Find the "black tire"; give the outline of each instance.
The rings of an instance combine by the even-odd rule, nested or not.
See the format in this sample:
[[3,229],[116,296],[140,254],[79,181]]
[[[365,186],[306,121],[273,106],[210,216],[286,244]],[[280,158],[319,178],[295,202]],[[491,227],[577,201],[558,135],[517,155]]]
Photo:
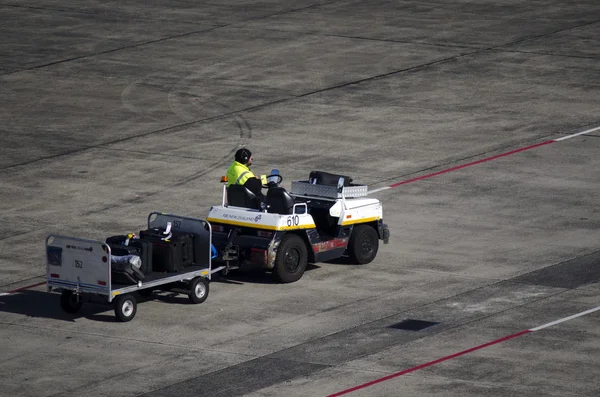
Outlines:
[[119,321],[123,322],[127,322],[132,320],[135,316],[137,309],[137,303],[135,297],[131,294],[127,294],[123,295],[119,295],[114,301],[114,309],[115,315]]
[[190,291],[188,295],[190,299],[194,304],[198,304],[202,303],[207,299],[209,292],[209,282],[206,278],[202,277],[196,277],[190,281],[189,287]]
[[282,239],[278,248],[274,265],[274,274],[279,281],[283,283],[291,283],[300,279],[305,271],[307,264],[307,247],[304,241],[300,236],[293,234],[286,234]]
[[71,290],[63,290],[61,297],[60,303],[61,307],[66,313],[73,314],[77,313],[81,308],[83,304],[82,298],[80,294],[78,294]]
[[372,226],[363,224],[355,226],[351,234],[347,250],[351,262],[357,264],[367,264],[373,261],[377,254],[379,245],[379,240],[377,232]]

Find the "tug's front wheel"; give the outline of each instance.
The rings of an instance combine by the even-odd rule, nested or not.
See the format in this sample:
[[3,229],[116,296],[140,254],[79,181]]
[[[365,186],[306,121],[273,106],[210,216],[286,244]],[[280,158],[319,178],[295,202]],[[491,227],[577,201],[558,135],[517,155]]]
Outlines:
[[355,226],[350,237],[347,252],[352,263],[359,264],[367,264],[374,260],[377,254],[379,243],[377,231],[370,225],[363,224]]

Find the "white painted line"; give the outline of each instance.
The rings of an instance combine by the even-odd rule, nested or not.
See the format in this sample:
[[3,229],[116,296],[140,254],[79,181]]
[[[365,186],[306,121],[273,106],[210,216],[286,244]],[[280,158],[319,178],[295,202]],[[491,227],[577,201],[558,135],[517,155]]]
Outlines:
[[391,187],[389,186],[384,186],[386,187],[377,188],[379,189],[370,190],[366,193],[369,194],[370,194],[385,190],[391,189]]
[[588,130],[577,133],[563,137],[555,139],[553,140],[557,142],[560,141],[561,141],[585,134],[599,130],[600,130],[600,126]]
[[598,311],[600,311],[600,306],[597,307],[571,316],[569,316],[552,322],[533,328],[529,330],[532,331],[537,331],[554,325],[574,319],[578,317],[584,316],[591,313]]
[[11,295],[11,293],[0,293],[0,296],[4,296]]

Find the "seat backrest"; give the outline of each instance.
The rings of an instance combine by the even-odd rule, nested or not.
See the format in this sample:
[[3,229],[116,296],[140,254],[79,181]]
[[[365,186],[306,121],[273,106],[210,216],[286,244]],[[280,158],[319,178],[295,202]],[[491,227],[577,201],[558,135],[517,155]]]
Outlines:
[[309,178],[310,183],[321,184],[319,185],[337,186],[340,177],[344,177],[344,186],[349,186],[353,180],[351,177],[320,171],[311,171]]
[[227,197],[228,205],[248,208],[255,209],[260,209],[260,201],[254,193],[253,193],[243,185],[231,184],[227,189]]
[[280,187],[273,187],[268,190],[266,198],[267,210],[269,213],[288,214],[293,214],[293,207],[295,203],[294,199],[290,196],[284,188]]

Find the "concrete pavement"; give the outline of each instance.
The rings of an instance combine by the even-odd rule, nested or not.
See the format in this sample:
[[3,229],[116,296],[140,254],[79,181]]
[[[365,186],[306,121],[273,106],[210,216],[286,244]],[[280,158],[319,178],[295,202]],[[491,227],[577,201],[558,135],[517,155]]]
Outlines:
[[[374,189],[600,126],[600,45],[600,6],[593,0],[529,2],[512,1],[321,1],[119,2],[43,0],[0,1],[0,210],[0,293],[44,281],[44,237],[52,232],[96,239],[144,228],[147,214],[155,210],[203,218],[221,199],[220,179],[238,146],[247,145],[254,152],[256,171],[281,170],[285,187],[316,169],[344,173]],[[382,202],[392,236],[373,263],[358,267],[337,263],[318,263],[293,285],[274,284],[266,274],[248,272],[212,283],[209,299],[201,305],[189,305],[186,297],[160,294],[140,303],[136,317],[131,323],[115,323],[111,307],[90,303],[76,317],[62,313],[57,293],[46,293],[43,285],[0,297],[0,396],[326,396],[565,317],[599,306],[600,214],[598,209],[600,132],[597,131],[375,193]],[[600,395],[598,325],[599,311],[351,392],[347,396],[541,396],[595,396]],[[409,318],[440,323],[417,332],[391,327]]]

